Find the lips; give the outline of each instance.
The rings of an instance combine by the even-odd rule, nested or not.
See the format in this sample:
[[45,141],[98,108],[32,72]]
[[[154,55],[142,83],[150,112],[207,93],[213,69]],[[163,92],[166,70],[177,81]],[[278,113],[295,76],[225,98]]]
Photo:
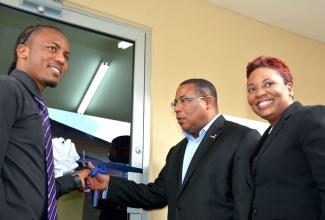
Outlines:
[[259,106],[260,108],[264,108],[268,107],[272,102],[273,104],[273,100],[268,100],[260,102],[256,105]]
[[180,122],[181,124],[182,119],[183,120],[185,119],[181,117],[176,117],[176,118],[179,124]]

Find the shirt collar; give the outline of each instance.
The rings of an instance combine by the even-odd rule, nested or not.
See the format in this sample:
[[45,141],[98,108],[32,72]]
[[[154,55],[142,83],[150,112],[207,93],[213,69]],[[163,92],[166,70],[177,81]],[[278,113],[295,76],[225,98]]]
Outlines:
[[39,98],[43,97],[42,96],[40,91],[35,81],[26,73],[20,70],[16,69],[14,69],[9,76],[11,76],[16,78],[30,91],[33,95],[38,97]]

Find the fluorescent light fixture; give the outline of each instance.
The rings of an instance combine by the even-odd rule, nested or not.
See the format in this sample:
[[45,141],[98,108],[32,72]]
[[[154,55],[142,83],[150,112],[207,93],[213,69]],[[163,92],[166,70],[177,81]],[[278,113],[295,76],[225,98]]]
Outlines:
[[118,43],[118,48],[126,49],[127,48],[131,46],[133,46],[133,44],[128,42],[122,41]]
[[24,6],[34,11],[36,10],[37,13],[49,15],[51,17],[61,17],[62,9],[63,5],[61,1],[57,0],[21,0],[20,3]]
[[88,106],[93,97],[99,86],[109,67],[108,63],[103,62],[100,66],[87,91],[85,96],[84,96],[82,101],[77,111],[79,114],[83,114]]

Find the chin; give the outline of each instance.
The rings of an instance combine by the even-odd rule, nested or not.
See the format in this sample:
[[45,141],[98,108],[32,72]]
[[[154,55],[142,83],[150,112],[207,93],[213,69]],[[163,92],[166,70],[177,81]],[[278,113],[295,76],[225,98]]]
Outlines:
[[53,81],[46,81],[46,86],[51,88],[55,88],[57,86],[57,82]]

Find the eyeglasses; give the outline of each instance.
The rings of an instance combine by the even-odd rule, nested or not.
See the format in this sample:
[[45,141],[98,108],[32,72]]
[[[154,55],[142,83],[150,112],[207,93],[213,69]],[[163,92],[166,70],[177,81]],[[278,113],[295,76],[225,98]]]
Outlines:
[[177,103],[181,105],[188,102],[193,100],[197,98],[202,99],[206,97],[207,96],[195,96],[191,97],[181,97],[177,100],[174,100],[171,104],[171,108],[174,109],[177,104]]

